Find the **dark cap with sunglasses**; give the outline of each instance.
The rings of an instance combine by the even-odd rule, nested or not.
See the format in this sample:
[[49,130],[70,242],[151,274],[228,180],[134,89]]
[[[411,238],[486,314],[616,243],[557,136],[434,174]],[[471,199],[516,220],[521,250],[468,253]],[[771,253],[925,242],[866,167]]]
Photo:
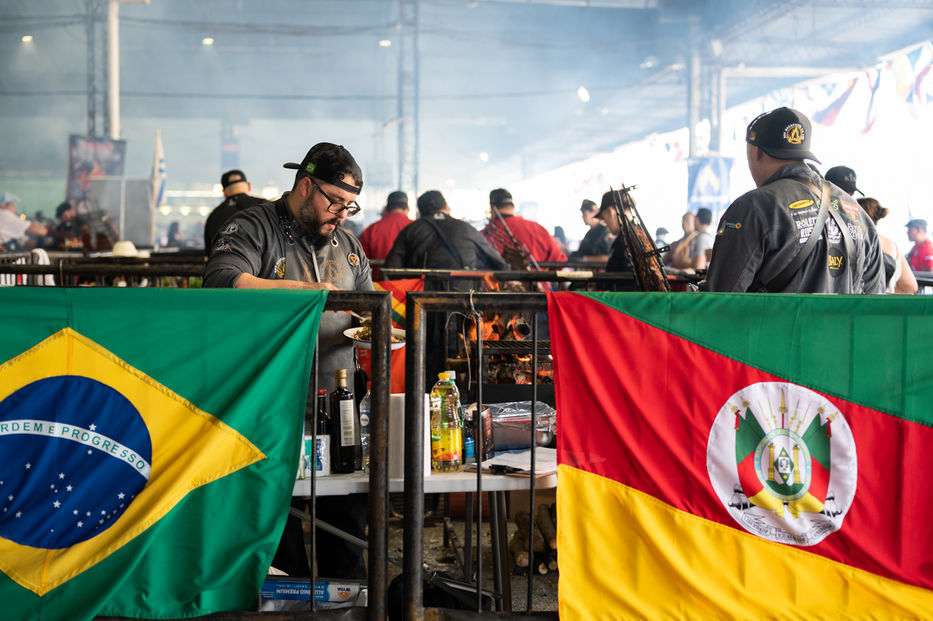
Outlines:
[[[358,195],[362,188],[363,182],[361,169],[349,151],[342,146],[329,143],[318,143],[310,149],[300,164],[291,162],[284,164],[284,168],[299,170],[299,174],[304,174]],[[357,185],[350,185],[351,181]]]

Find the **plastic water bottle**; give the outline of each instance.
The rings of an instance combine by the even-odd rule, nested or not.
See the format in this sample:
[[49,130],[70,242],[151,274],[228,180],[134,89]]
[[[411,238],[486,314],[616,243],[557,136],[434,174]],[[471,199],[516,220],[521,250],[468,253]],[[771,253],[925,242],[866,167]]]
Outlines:
[[369,450],[371,407],[371,395],[370,391],[371,383],[367,381],[367,390],[359,405],[360,440],[361,440],[361,463],[363,472],[368,472],[370,467]]
[[456,382],[456,371],[452,370],[447,370],[448,376],[457,399],[459,416],[462,432],[462,465],[467,465],[475,462],[475,443],[472,423],[468,424],[465,419],[459,392]]
[[462,464],[462,432],[460,422],[460,414],[459,393],[447,372],[441,372],[437,383],[433,387],[430,395],[431,415],[431,431],[432,469],[437,472],[456,472],[461,470]]

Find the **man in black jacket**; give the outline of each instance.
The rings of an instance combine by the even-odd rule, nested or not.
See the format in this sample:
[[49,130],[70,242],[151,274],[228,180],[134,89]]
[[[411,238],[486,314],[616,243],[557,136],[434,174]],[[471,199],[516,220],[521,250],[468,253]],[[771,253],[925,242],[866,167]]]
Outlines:
[[224,173],[220,179],[225,200],[210,213],[204,226],[205,253],[210,257],[214,239],[229,217],[238,212],[250,206],[263,203],[264,199],[249,195],[251,185],[242,171],[234,169]]
[[[812,293],[884,293],[884,274],[879,239],[872,221],[848,194],[822,179],[804,160],[818,161],[810,151],[811,122],[800,112],[785,107],[760,115],[748,125],[746,137],[746,152],[750,171],[757,187],[734,201],[721,218],[708,270],[707,280],[710,291],[758,291]],[[829,188],[828,211],[814,244],[805,245],[819,224],[822,188],[825,182]]]
[[[507,270],[509,265],[481,233],[468,223],[450,216],[450,208],[440,191],[432,190],[424,193],[417,200],[420,218],[407,226],[400,232],[385,261],[385,268],[397,268]],[[472,287],[455,286],[449,288],[468,290]]]

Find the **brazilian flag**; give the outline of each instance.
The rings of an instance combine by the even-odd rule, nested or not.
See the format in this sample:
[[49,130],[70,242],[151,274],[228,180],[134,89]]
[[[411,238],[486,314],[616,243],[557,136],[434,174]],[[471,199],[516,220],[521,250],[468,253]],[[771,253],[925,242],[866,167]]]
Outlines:
[[158,618],[198,616],[220,611],[252,609],[282,532],[294,484],[312,355],[327,292],[283,291],[0,288],[0,509],[0,597],[4,619],[90,619],[97,615]]

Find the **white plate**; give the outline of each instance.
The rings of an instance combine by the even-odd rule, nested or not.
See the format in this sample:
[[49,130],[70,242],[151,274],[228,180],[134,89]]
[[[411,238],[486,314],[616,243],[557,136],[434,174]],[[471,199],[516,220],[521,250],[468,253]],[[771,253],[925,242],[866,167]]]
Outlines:
[[[365,349],[371,349],[371,340],[363,340],[356,338],[356,333],[362,329],[361,327],[347,329],[343,332],[346,337],[354,342],[358,346]],[[391,330],[393,338],[401,339],[400,341],[391,343],[391,349],[396,350],[404,347],[405,332],[403,329],[393,328]]]

